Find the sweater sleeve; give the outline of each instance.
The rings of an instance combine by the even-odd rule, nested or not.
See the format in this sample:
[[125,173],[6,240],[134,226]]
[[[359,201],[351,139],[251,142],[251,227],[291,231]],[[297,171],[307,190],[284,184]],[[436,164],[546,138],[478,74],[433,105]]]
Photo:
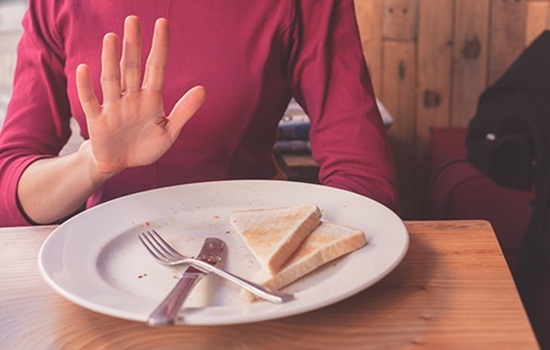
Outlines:
[[55,10],[53,5],[56,1],[31,1],[22,22],[24,31],[17,49],[17,62],[15,72],[13,93],[7,109],[6,118],[0,134],[0,190],[0,226],[9,226],[26,225],[30,223],[18,205],[17,194],[17,186],[22,173],[28,165],[38,159],[57,155],[70,136],[70,110],[66,90],[66,80],[64,72],[64,57],[61,40],[56,36],[54,16]]
[[317,1],[313,0],[297,1],[294,25],[292,29],[293,44],[288,74],[294,96],[310,117],[312,124],[310,138],[314,160],[320,165],[320,180],[323,184],[352,191],[369,197],[387,206],[395,211],[399,210],[394,163],[380,113],[376,104],[374,93],[362,51],[356,19],[352,0]]

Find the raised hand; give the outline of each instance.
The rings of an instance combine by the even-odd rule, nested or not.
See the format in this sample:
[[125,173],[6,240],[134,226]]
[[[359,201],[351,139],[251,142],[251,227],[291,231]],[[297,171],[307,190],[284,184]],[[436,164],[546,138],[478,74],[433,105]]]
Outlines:
[[155,26],[151,50],[147,60],[143,82],[141,82],[141,31],[139,19],[134,16],[128,16],[125,22],[122,55],[119,59],[118,36],[111,32],[104,37],[102,52],[102,64],[101,83],[104,101],[100,104],[92,89],[91,75],[88,66],[82,64],[77,69],[77,87],[79,99],[86,116],[92,152],[99,172],[109,174],[116,173],[128,167],[147,165],[153,163],[169,149],[178,136],[182,127],[202,105],[206,96],[205,88],[199,86],[192,88],[178,101],[168,116],[163,109],[162,90],[166,72],[166,67],[169,45],[169,29],[166,19],[158,19]]

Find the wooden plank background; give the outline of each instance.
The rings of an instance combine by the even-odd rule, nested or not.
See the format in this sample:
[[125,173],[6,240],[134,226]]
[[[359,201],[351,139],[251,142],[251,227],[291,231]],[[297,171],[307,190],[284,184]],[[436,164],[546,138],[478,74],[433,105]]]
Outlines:
[[542,32],[550,29],[550,0],[355,0],[357,16],[365,55],[376,93],[395,119],[389,133],[397,165],[403,217],[407,219],[421,218],[421,209],[424,185],[427,181],[423,166],[430,128],[436,126],[467,126],[475,112],[478,99],[483,90],[498,78],[533,40]]

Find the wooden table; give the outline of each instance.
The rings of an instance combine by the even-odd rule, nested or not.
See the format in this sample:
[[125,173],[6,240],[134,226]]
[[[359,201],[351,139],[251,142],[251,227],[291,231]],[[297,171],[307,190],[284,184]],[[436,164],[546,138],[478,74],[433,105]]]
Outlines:
[[282,319],[251,324],[207,327],[183,326],[168,328],[152,328],[140,323],[113,318],[87,310],[68,301],[53,291],[40,277],[37,266],[37,255],[42,242],[55,227],[0,228],[0,349],[82,349],[164,348],[178,346],[187,349],[385,349],[408,348],[443,349],[537,349],[538,345],[491,227],[486,221],[434,221],[429,222],[406,222],[411,238],[409,251],[400,265],[384,279],[366,290],[346,300],[312,312]]

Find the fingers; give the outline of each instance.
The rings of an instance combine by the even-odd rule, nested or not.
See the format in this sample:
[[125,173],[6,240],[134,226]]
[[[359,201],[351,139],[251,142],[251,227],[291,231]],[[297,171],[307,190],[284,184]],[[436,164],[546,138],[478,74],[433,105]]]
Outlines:
[[145,73],[142,87],[161,93],[165,77],[168,53],[169,49],[169,30],[168,23],[166,19],[161,18],[156,21],[151,50],[147,60]]
[[118,50],[118,38],[115,34],[109,33],[104,37],[102,56],[102,84],[104,96],[104,101],[112,101],[120,98],[121,94],[136,92],[145,87],[157,92],[161,92],[164,81],[169,45],[169,31],[166,19],[159,19],[155,24],[152,46],[148,59],[143,85],[141,87],[141,54],[142,48],[140,20],[135,16],[128,16],[124,23],[124,34],[122,52],[122,56],[119,61]]
[[198,110],[202,105],[206,98],[206,91],[204,87],[200,86],[196,86],[188,91],[177,103],[168,117],[169,121],[167,124],[167,130],[171,135],[173,139],[175,139],[183,126]]
[[101,78],[101,82],[103,93],[103,98],[104,102],[109,102],[120,98],[121,89],[119,63],[118,48],[118,37],[114,33],[110,33],[104,36],[101,60],[102,67]]
[[141,53],[142,49],[141,38],[141,28],[139,19],[135,16],[128,16],[125,21],[122,54],[120,65],[122,79],[121,93],[130,93],[138,91],[140,89],[141,75]]
[[94,93],[91,80],[89,68],[86,65],[82,64],[77,67],[76,76],[76,84],[78,96],[80,102],[85,114],[88,118],[92,118],[100,114],[100,106]]

